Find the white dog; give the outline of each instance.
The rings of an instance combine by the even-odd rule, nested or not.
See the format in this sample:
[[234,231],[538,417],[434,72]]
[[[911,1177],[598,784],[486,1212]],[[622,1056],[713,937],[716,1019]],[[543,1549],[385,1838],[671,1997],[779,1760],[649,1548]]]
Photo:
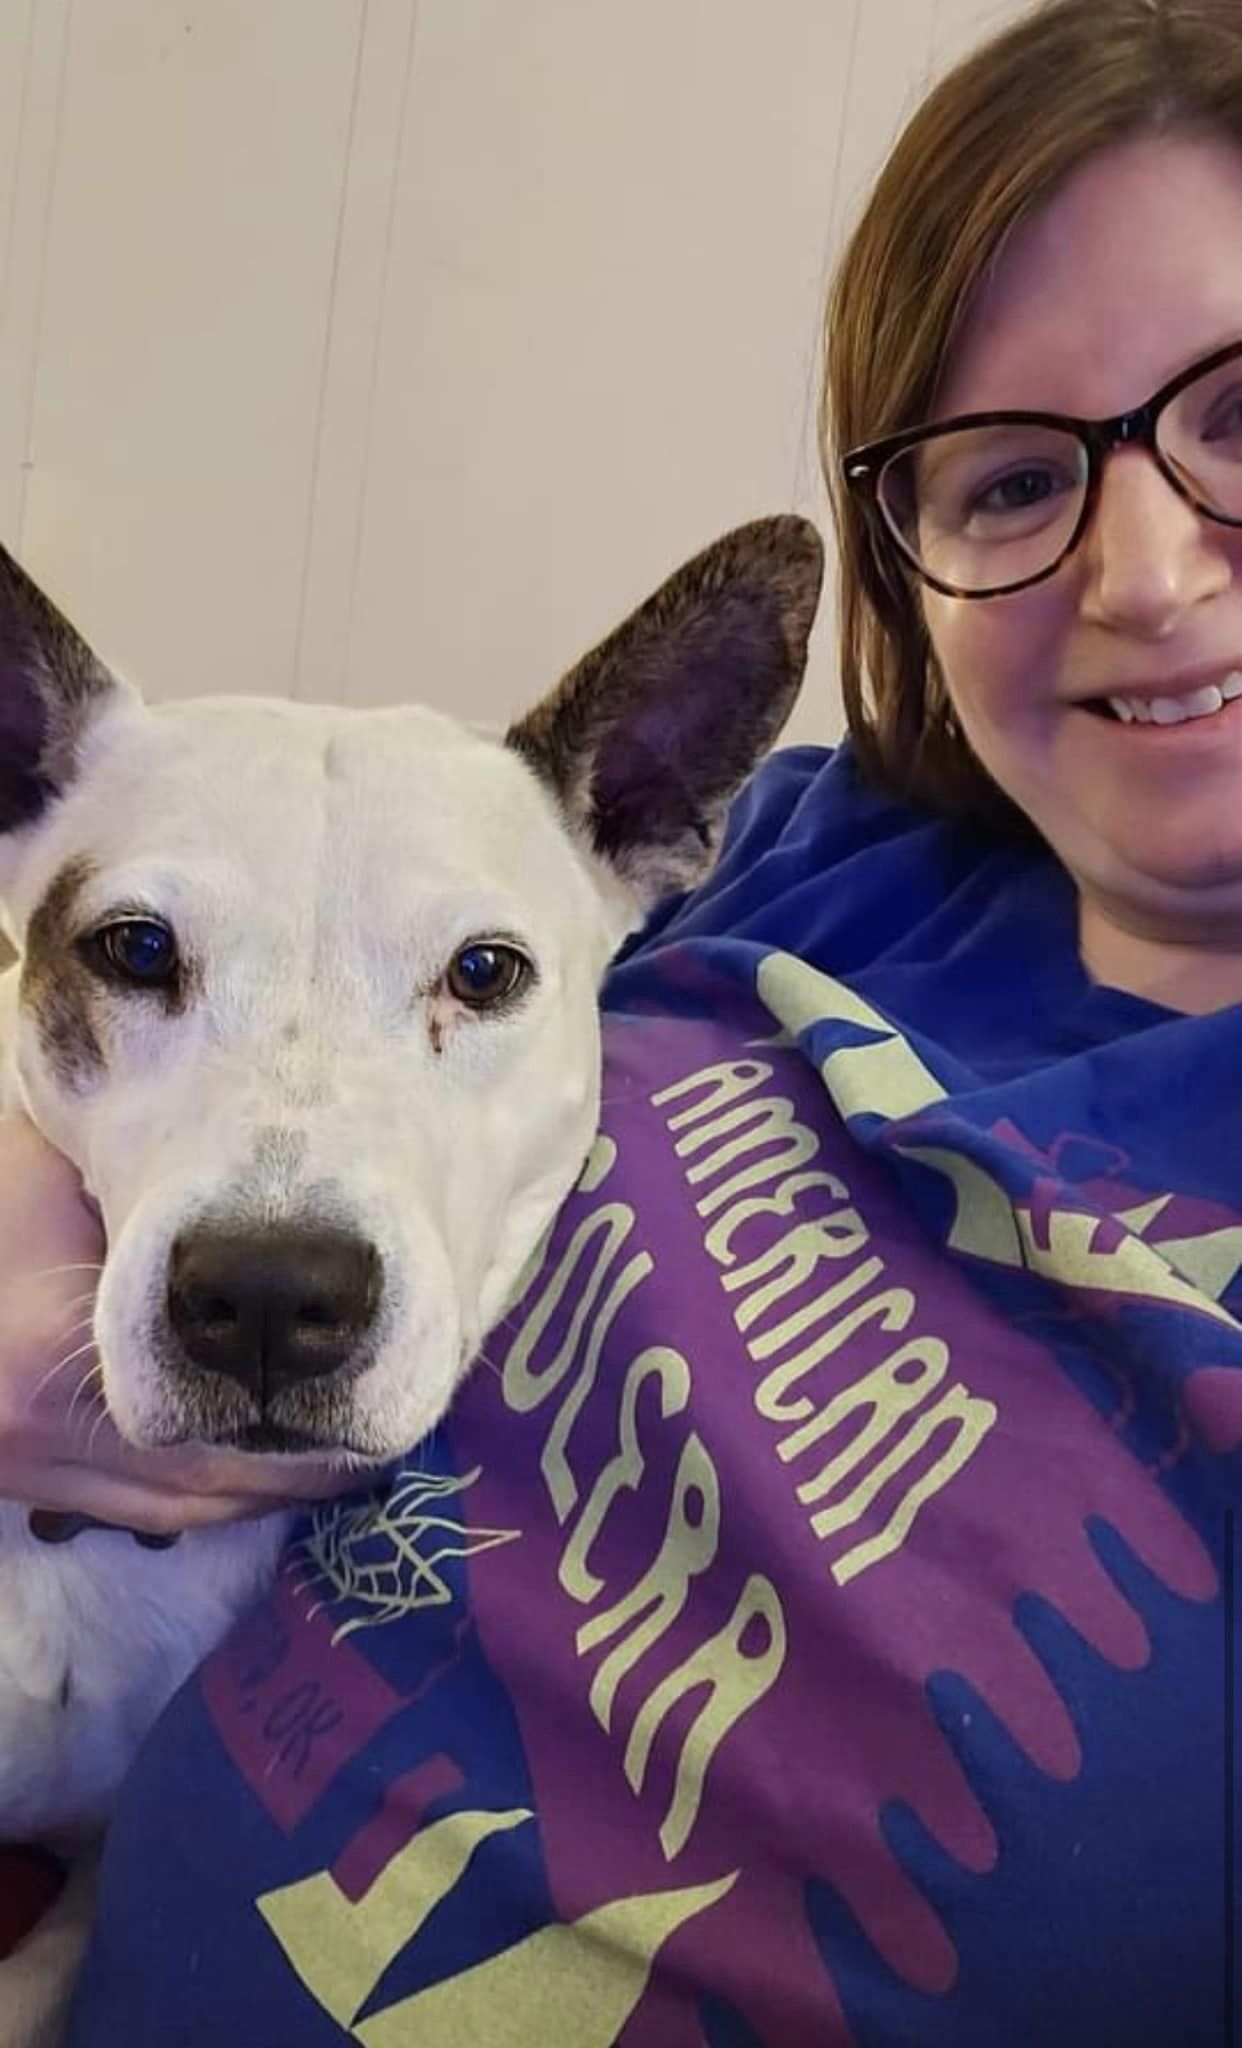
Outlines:
[[[728,800],[782,726],[798,689],[823,565],[814,529],[788,517],[743,527],[690,563],[500,742],[420,708],[356,711],[232,697],[149,707],[108,672],[18,567],[0,551],[0,906],[20,963],[0,984],[5,1092],[76,1165],[101,1214],[109,1245],[93,1322],[103,1394],[119,1429],[136,1446],[202,1441],[271,1454],[310,1448],[354,1471],[401,1454],[434,1426],[582,1164],[596,1127],[599,1060],[596,995],[606,961],[659,895],[694,879],[711,860]],[[90,1845],[140,1740],[175,1689],[272,1573],[287,1517],[185,1535],[159,1550],[122,1531],[46,1518],[0,1503],[0,1837],[68,1847],[77,1861],[57,1908],[0,1969],[0,2048],[55,2040],[90,1912]]]

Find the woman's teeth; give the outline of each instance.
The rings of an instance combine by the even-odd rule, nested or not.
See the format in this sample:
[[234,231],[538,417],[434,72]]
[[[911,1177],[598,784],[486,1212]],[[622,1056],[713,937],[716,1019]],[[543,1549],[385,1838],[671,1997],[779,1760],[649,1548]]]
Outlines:
[[1181,698],[1130,698],[1111,696],[1106,700],[1114,713],[1123,722],[1148,722],[1160,725],[1169,725],[1211,715],[1221,710],[1224,704],[1242,695],[1242,670],[1230,673],[1219,686],[1211,683]]

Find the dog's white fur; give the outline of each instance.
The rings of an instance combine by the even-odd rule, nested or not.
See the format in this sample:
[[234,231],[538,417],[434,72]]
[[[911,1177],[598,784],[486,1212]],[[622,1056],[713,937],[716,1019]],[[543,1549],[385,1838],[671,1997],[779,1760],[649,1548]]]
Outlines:
[[[434,1426],[577,1172],[595,1131],[599,1075],[597,986],[616,945],[678,871],[654,843],[617,850],[590,821],[591,746],[628,717],[648,721],[636,744],[649,751],[660,708],[606,679],[617,708],[576,724],[558,767],[420,708],[364,712],[225,698],[154,707],[112,680],[73,711],[72,766],[37,816],[0,835],[0,905],[19,954],[62,877],[81,868],[71,911],[74,935],[143,913],[167,923],[194,969],[195,992],[177,1014],[106,981],[90,988],[89,1024],[102,1060],[77,1076],[58,1058],[19,966],[0,982],[4,1091],[76,1165],[102,1216],[109,1246],[93,1324],[108,1409],[135,1445],[180,1442],[203,1425],[158,1340],[173,1242],[205,1216],[245,1226],[322,1217],[375,1245],[385,1281],[373,1346],[351,1386],[338,1441],[343,1476],[402,1453]],[[89,1530],[56,1547],[33,1540],[24,1508],[0,1504],[0,1837],[80,1847],[97,1837],[134,1750],[169,1696],[273,1573],[288,1517],[184,1535],[169,1551],[143,1549],[126,1533]],[[690,734],[696,832],[706,848],[729,794],[790,708],[818,584],[818,547],[798,521],[743,530],[763,537],[694,586],[699,624],[747,564],[759,588],[791,551],[801,564],[800,607],[780,592],[791,680],[753,679],[772,702],[722,767],[693,769],[731,709],[722,701]],[[0,1970],[0,2048],[53,2041],[91,1907],[90,1856],[83,1856],[56,1910]],[[491,937],[515,944],[536,969],[521,1000],[493,1012],[468,1009],[446,989],[445,965],[465,943]],[[0,683],[56,697],[55,652],[32,640],[23,578],[18,635],[33,673]],[[686,607],[666,604],[639,652],[668,646],[672,689]],[[593,706],[605,685],[581,678]]]

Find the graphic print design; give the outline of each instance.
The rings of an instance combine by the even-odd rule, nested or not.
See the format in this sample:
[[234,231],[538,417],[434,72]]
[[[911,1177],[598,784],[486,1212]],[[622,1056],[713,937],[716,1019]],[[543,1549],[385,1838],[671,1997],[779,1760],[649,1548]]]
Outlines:
[[518,1529],[478,1529],[454,1518],[449,1506],[460,1505],[478,1471],[460,1478],[407,1469],[378,1503],[368,1500],[356,1506],[317,1511],[307,1536],[287,1554],[285,1569],[311,1597],[311,1611],[346,1602],[354,1611],[332,1631],[334,1645],[360,1629],[385,1626],[422,1608],[447,1605],[452,1597],[440,1567],[450,1558],[464,1559],[519,1537]]
[[[1072,1186],[1019,1134],[951,1128],[951,1106],[917,1053],[838,984],[777,959],[760,979],[770,1012],[813,1054],[773,1040],[768,1019],[644,1019],[610,1026],[604,1133],[544,1257],[452,1412],[451,1454],[469,1479],[407,1474],[412,1490],[370,1549],[376,1526],[321,1518],[310,1549],[317,1617],[340,1657],[431,1622],[446,1555],[469,1571],[469,1614],[483,1665],[507,1687],[527,1777],[509,1806],[463,1797],[387,1843],[386,1860],[347,1893],[334,1865],[264,1894],[259,1909],[294,1970],[351,2038],[384,2047],[483,2037],[505,2011],[515,2044],[689,2048],[702,2041],[700,1986],[772,2048],[841,2048],[855,2038],[805,1905],[808,1881],[830,1889],[892,1979],[935,2000],[951,1995],[959,1960],[948,1927],[894,1850],[886,1817],[908,1815],[948,1864],[981,1880],[998,1865],[995,1818],[931,1710],[930,1687],[948,1669],[1037,1773],[1067,1785],[1084,1763],[1074,1711],[1017,1622],[1021,1603],[1040,1602],[1089,1650],[1117,1688],[1151,1651],[1140,1609],[1105,1569],[1088,1526],[1107,1523],[1168,1598],[1201,1604],[1217,1576],[1206,1548],[1103,1414],[1094,1413],[1045,1345],[1005,1319],[968,1276],[976,1258],[1002,1274],[1073,1289],[1115,1255],[1110,1230],[1163,1272],[1138,1291],[1082,1283],[1113,1315],[1136,1299],[1233,1334],[1219,1294],[1151,1244],[1173,1199],[1144,1196],[1105,1171]],[[536,1853],[552,1916],[400,1999],[377,1986],[390,1961],[415,1952],[482,1857]],[[916,1171],[933,1166],[954,1197],[962,1271],[946,1265],[896,1192],[880,1144],[870,1155],[828,1111],[817,1072],[849,1118],[874,1119]],[[464,1666],[443,1656],[420,1693],[451,1727]],[[1001,1142],[1049,1193],[1015,1203],[996,1164]],[[431,1534],[409,1558],[392,1538],[410,1508]],[[1090,1205],[1099,1183],[1121,1194],[1126,1214],[1110,1221]],[[523,2015],[561,2013],[566,2031],[522,2034]],[[1217,1272],[1228,1263],[1230,1218],[1212,1217]]]

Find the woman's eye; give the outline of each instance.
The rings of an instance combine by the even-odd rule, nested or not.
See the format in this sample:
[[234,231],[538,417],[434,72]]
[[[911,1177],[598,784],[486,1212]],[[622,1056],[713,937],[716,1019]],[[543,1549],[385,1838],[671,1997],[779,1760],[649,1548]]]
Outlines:
[[1045,469],[1030,468],[1011,472],[997,479],[974,495],[971,507],[972,512],[997,513],[1027,510],[1042,503],[1054,494],[1057,487],[1055,475]]
[[451,995],[465,1006],[477,1011],[495,1008],[509,1001],[525,987],[533,976],[533,965],[524,953],[509,943],[497,941],[477,941],[462,947],[453,957],[446,971],[445,983]]
[[126,919],[108,925],[93,935],[92,943],[114,974],[132,985],[144,987],[165,986],[176,977],[180,964],[175,937],[168,927],[154,920]]
[[1227,400],[1220,402],[1213,407],[1203,429],[1202,438],[1209,442],[1232,439],[1242,436],[1242,392],[1230,392]]

